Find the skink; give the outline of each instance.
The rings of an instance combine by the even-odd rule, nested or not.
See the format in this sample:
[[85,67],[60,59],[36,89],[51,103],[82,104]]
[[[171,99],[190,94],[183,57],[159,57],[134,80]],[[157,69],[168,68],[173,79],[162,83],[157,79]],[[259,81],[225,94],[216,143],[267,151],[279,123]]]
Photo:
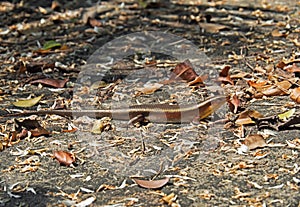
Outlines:
[[106,109],[86,110],[52,110],[30,111],[20,113],[10,114],[5,115],[8,116],[15,116],[38,115],[54,114],[56,115],[72,117],[87,116],[96,118],[109,117],[116,120],[131,120],[139,116],[152,122],[161,123],[187,123],[191,122],[195,120],[201,120],[207,117],[220,108],[226,101],[226,96],[214,96],[216,97],[211,97],[201,103],[185,105],[156,104],[150,104],[134,105],[127,108]]

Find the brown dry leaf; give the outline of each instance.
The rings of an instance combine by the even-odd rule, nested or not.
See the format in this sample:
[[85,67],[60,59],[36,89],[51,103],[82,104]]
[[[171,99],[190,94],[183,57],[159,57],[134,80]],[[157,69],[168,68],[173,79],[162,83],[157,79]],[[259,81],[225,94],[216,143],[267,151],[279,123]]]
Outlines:
[[70,152],[60,151],[54,151],[53,153],[54,157],[58,160],[59,163],[65,165],[65,166],[69,166],[73,163],[75,162],[75,158],[74,154],[68,153]]
[[239,116],[239,117],[235,122],[235,124],[242,125],[250,124],[254,124],[255,123],[252,119],[251,117],[256,118],[261,118],[264,116],[257,111],[253,110],[245,110],[247,111],[243,111]]
[[63,88],[68,80],[69,79],[65,79],[61,80],[56,79],[44,78],[46,79],[41,79],[35,80],[30,82],[30,84],[41,83],[41,84],[51,86],[57,88]]
[[238,108],[240,105],[240,101],[236,95],[235,93],[230,100],[228,100],[229,107],[230,109],[233,113],[237,113]]
[[198,76],[196,72],[194,70],[190,61],[189,60],[185,60],[184,62],[177,64],[173,70],[171,75],[170,80],[184,80],[188,82],[195,80]]
[[283,32],[278,30],[279,29],[276,29],[272,31],[271,34],[273,37],[283,37],[287,36],[287,34]]
[[15,106],[20,107],[31,107],[38,103],[41,99],[44,96],[42,95],[39,96],[31,99],[19,100],[18,101],[11,103]]
[[162,187],[168,183],[169,179],[169,177],[166,177],[166,178],[159,180],[142,180],[134,178],[132,179],[136,182],[135,183],[142,187],[149,189],[157,189]]
[[193,80],[188,83],[189,86],[198,85],[198,84],[203,85],[204,82],[202,81],[205,81],[208,77],[208,75],[202,75],[204,76],[199,76],[197,77]]
[[266,84],[269,82],[265,80],[263,81],[255,81],[257,82],[250,80],[248,81],[247,81],[249,85],[250,86],[254,88],[258,91],[262,91],[264,89],[271,87],[271,86]]
[[260,147],[264,147],[267,146],[267,142],[266,144],[265,140],[262,135],[258,134],[253,134],[251,135],[252,134],[248,135],[244,141],[244,143],[250,150],[255,149]]
[[199,26],[207,32],[212,33],[217,33],[222,30],[229,29],[227,26],[218,24],[210,23],[199,23]]
[[233,79],[242,79],[248,76],[251,76],[251,74],[246,72],[240,71],[242,72],[238,72],[237,74],[230,75],[230,78]]
[[292,85],[289,81],[285,80],[277,83],[273,86],[267,89],[262,91],[262,94],[268,96],[274,96],[285,95],[289,93],[289,89]]
[[300,103],[300,87],[298,87],[293,89],[292,90],[290,96],[291,99],[297,103]]
[[37,128],[30,130],[32,136],[34,137],[38,137],[43,135],[47,136],[51,133],[49,132],[44,128],[42,127],[37,127]]
[[218,81],[220,81],[225,84],[228,83],[232,85],[234,85],[234,83],[231,79],[230,76],[229,71],[231,67],[229,66],[225,66],[221,71],[219,74]]

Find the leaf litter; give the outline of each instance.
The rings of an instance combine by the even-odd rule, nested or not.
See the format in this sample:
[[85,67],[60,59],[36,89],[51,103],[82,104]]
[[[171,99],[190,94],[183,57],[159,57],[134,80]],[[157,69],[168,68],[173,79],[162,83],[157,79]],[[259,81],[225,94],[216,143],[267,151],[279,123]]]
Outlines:
[[[58,28],[54,23],[63,26],[67,20],[72,27],[72,21],[76,21],[76,16],[83,10],[64,10],[65,5],[52,6],[58,12],[52,12],[50,7],[41,7],[34,11],[47,16],[43,21],[28,21],[18,24],[7,22],[8,28],[1,28],[0,37],[4,48],[13,47],[17,54],[4,59],[5,70],[1,72],[1,78],[10,74],[18,74],[20,80],[26,75],[30,76],[35,73],[45,73],[51,76],[51,80],[70,80],[61,92],[57,91],[45,93],[49,85],[44,83],[42,107],[49,108],[53,100],[58,96],[65,96],[67,107],[69,101],[68,90],[74,76],[66,68],[74,68],[68,61],[63,61],[63,56],[70,55],[74,60],[79,58],[70,53],[75,50],[84,54],[96,38],[120,32],[124,25],[136,26],[129,21],[133,16],[137,21],[141,10],[146,11],[143,21],[151,28],[158,28],[163,25],[171,25],[170,31],[179,32],[185,24],[183,36],[196,38],[201,36],[198,42],[202,48],[213,54],[222,51],[220,58],[216,57],[213,67],[221,69],[219,79],[227,95],[231,96],[232,112],[226,120],[227,132],[216,134],[218,146],[212,150],[203,151],[202,145],[206,125],[174,129],[161,133],[155,124],[148,125],[150,130],[148,137],[144,136],[141,142],[139,136],[121,133],[118,129],[122,129],[122,123],[112,122],[112,128],[96,124],[97,133],[103,136],[99,141],[105,139],[108,148],[117,147],[119,154],[114,152],[110,154],[102,148],[102,156],[107,156],[111,166],[119,162],[119,166],[125,165],[122,157],[132,156],[132,165],[150,155],[156,155],[166,148],[178,151],[175,157],[167,157],[171,161],[163,164],[157,155],[153,161],[159,164],[157,168],[151,165],[151,160],[147,160],[150,166],[143,166],[151,173],[163,177],[167,174],[174,174],[173,185],[165,185],[159,190],[146,195],[147,190],[124,184],[122,188],[118,188],[123,179],[122,172],[107,173],[106,168],[89,159],[90,154],[81,146],[73,143],[71,133],[60,133],[68,129],[68,120],[62,118],[57,120],[48,116],[42,118],[42,122],[50,123],[51,136],[47,138],[41,134],[31,137],[25,131],[34,126],[23,126],[18,132],[14,132],[12,119],[1,123],[1,143],[3,147],[2,156],[11,149],[13,153],[3,159],[12,162],[1,164],[2,169],[9,169],[11,173],[19,172],[26,173],[29,181],[35,184],[36,175],[43,176],[47,175],[43,169],[58,173],[56,186],[64,190],[50,189],[48,195],[53,198],[57,196],[70,198],[72,205],[84,206],[92,204],[99,205],[127,203],[131,205],[154,205],[158,203],[173,206],[190,206],[194,202],[199,205],[250,205],[254,206],[273,205],[299,205],[297,198],[299,162],[298,152],[299,146],[297,128],[300,118],[297,110],[298,98],[298,76],[299,52],[297,52],[298,38],[292,33],[297,33],[297,17],[292,15],[293,7],[286,1],[283,6],[268,2],[261,5],[263,9],[246,6],[242,7],[226,4],[222,1],[216,2],[208,2],[203,11],[200,6],[190,5],[183,1],[178,1],[175,5],[179,10],[174,11],[166,5],[160,4],[161,10],[156,9],[157,5],[145,2],[116,4],[104,2],[96,10],[100,18],[86,26],[97,26],[94,33],[83,32],[82,36],[89,39],[78,39],[76,31],[70,32],[68,38],[54,34],[56,38],[41,38],[40,49],[36,49],[35,39],[30,39],[40,34],[31,28],[37,29],[45,23]],[[90,171],[82,177],[72,178],[77,180],[64,179],[69,172],[79,171],[83,165],[73,168],[64,168],[42,158],[45,154],[50,156],[51,151],[64,152],[68,147],[75,148],[86,161]],[[14,109],[9,100],[13,100],[7,91],[11,91],[15,94],[21,94],[25,91],[36,92],[36,88],[28,89],[27,85],[17,88],[18,84],[12,77],[7,79],[7,87],[3,87],[1,94],[5,109]],[[144,103],[143,95],[159,94],[168,85],[164,84],[157,87],[139,87],[144,90],[137,97],[139,102]],[[201,85],[206,77],[195,73],[191,78],[187,76],[186,82],[191,86],[195,82]],[[122,99],[111,94],[117,89],[113,87],[109,92],[98,91],[105,96],[98,99]],[[242,141],[249,149],[246,154],[237,154],[236,150]],[[27,99],[20,107],[34,107],[39,101]],[[23,4],[13,5],[7,3],[0,9],[11,12],[14,6],[22,8]],[[107,190],[113,190],[117,196],[111,195],[104,202],[102,198]],[[80,192],[81,187],[87,186],[97,194],[90,196],[90,192]],[[275,131],[266,140],[260,132],[267,130]],[[161,96],[157,100],[173,103],[172,97]],[[197,129],[198,139],[190,139],[193,129]],[[72,156],[62,156],[67,165],[73,160]],[[20,198],[14,191],[13,187],[8,193],[11,197]],[[64,62],[67,67],[56,67],[55,62]],[[20,39],[18,46],[14,44],[17,32]],[[41,63],[40,60],[55,60],[49,64]],[[191,69],[186,62],[182,62],[187,71]],[[182,86],[189,89],[181,93],[191,94],[191,88]],[[179,86],[174,96],[181,95]],[[155,137],[158,142],[153,143],[149,137]],[[177,73],[183,79],[184,70]],[[87,176],[91,176],[91,183],[87,183]],[[177,86],[178,82],[174,81],[170,87]],[[59,141],[55,142],[51,139],[58,136]],[[16,178],[23,179],[22,175],[16,174]],[[27,53],[27,58],[17,53]],[[48,149],[43,145],[52,143]],[[101,186],[100,190],[96,191],[95,186]],[[127,194],[122,194],[121,189],[126,190]],[[84,60],[80,58],[74,65]],[[177,23],[172,22],[175,15]],[[118,134],[107,133],[111,130]],[[41,95],[34,92],[36,98]],[[129,201],[128,195],[134,198]],[[28,31],[33,36],[27,36]],[[129,131],[127,125],[124,131]],[[192,179],[185,180],[184,176]],[[185,131],[190,132],[181,135]]]

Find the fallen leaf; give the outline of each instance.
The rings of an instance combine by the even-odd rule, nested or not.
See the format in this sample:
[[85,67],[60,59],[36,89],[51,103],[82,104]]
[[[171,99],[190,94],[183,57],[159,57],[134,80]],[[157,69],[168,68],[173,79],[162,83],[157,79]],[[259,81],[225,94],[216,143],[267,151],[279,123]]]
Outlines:
[[57,159],[59,163],[65,165],[65,166],[69,166],[73,163],[75,162],[75,156],[72,154],[68,152],[62,151],[54,151],[53,153],[55,158]]
[[254,124],[255,122],[251,119],[254,118],[261,118],[264,116],[257,111],[253,110],[246,110],[246,111],[241,112],[238,118],[235,122],[235,124],[242,125],[250,124]]
[[237,113],[238,108],[240,105],[240,101],[236,95],[237,94],[234,94],[231,99],[228,100],[230,110],[234,113]]
[[63,88],[68,80],[69,79],[65,79],[61,80],[55,79],[46,78],[44,79],[40,79],[32,81],[31,80],[30,84],[42,83],[40,84],[51,86],[57,88]]
[[250,80],[246,82],[250,85],[248,86],[250,86],[254,88],[258,91],[262,91],[264,89],[271,87],[271,86],[266,84],[269,82],[265,80],[263,81],[255,81],[257,82]]
[[285,95],[289,93],[288,90],[292,85],[289,81],[285,80],[280,82],[279,82],[273,86],[267,89],[262,91],[262,94],[266,96],[274,96]]
[[276,29],[272,31],[271,34],[273,37],[283,37],[287,36],[287,34],[277,29]]
[[61,43],[59,43],[53,40],[51,40],[46,42],[45,42],[42,48],[43,50],[47,50],[56,48],[60,48],[61,47]]
[[287,119],[293,116],[296,110],[294,107],[293,109],[291,109],[284,113],[278,115],[279,118],[284,121],[287,121]]
[[34,137],[38,137],[43,135],[47,135],[46,136],[50,134],[50,132],[48,132],[45,128],[41,127],[36,127],[38,128],[32,129],[30,131],[32,136]]
[[15,106],[20,107],[31,107],[38,103],[41,99],[44,96],[42,95],[31,99],[19,100],[15,102],[11,103]]
[[231,79],[230,76],[229,71],[231,67],[229,66],[225,66],[221,71],[219,74],[218,81],[220,81],[225,84],[228,83],[232,85],[234,85],[234,83]]
[[290,98],[297,103],[300,103],[300,87],[296,87],[298,88],[295,88],[291,91]]
[[203,85],[205,79],[206,80],[208,77],[208,75],[204,75],[202,76],[198,76],[193,80],[188,83],[189,86],[202,85]]
[[148,189],[155,189],[163,187],[164,185],[168,183],[169,179],[169,177],[166,177],[166,178],[159,180],[142,180],[133,178],[133,179],[135,182],[136,183],[140,186]]
[[267,142],[266,144],[265,140],[262,135],[258,134],[251,134],[253,135],[249,135],[245,138],[244,143],[249,149],[250,150],[258,148],[267,146]]
[[198,76],[196,72],[195,72],[191,63],[189,60],[185,60],[184,62],[177,64],[173,70],[171,75],[170,80],[184,80],[188,82],[195,80]]

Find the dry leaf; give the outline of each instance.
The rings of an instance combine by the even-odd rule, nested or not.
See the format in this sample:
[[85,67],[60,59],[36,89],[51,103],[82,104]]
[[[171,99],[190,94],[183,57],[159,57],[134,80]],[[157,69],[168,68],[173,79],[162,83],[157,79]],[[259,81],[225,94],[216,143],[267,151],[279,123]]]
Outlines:
[[43,95],[30,99],[22,100],[18,100],[18,101],[11,103],[15,106],[20,107],[31,107],[38,103],[43,96]]
[[251,117],[256,118],[261,118],[264,116],[257,111],[253,110],[247,110],[243,112],[239,115],[239,117],[235,122],[235,124],[242,125],[250,124],[254,124],[255,123],[252,119]]
[[295,88],[291,91],[290,98],[297,103],[300,103],[300,87],[296,87],[298,88]]
[[287,34],[283,32],[278,30],[279,29],[276,29],[271,32],[271,33],[273,37],[283,37],[287,36]]
[[228,101],[230,110],[234,113],[237,113],[238,108],[240,105],[240,101],[236,95],[235,93],[232,98]]
[[155,189],[160,188],[167,184],[169,180],[169,177],[166,177],[166,178],[159,180],[142,180],[133,178],[133,179],[139,186],[149,189]]
[[41,79],[35,80],[30,82],[30,84],[41,83],[41,84],[51,86],[57,88],[63,88],[68,80],[68,79],[59,80],[55,79],[45,78],[46,79]]
[[50,132],[48,132],[45,128],[41,127],[37,127],[37,128],[30,130],[32,136],[34,137],[38,137],[43,135],[47,135],[46,136],[50,134]]
[[228,83],[232,85],[234,85],[234,83],[231,79],[230,76],[229,71],[231,67],[229,66],[225,66],[221,71],[219,74],[218,81],[220,81],[225,84]]
[[292,85],[289,81],[285,80],[280,82],[279,82],[275,85],[267,89],[262,91],[262,94],[268,96],[275,96],[284,95],[288,94],[288,90]]
[[294,107],[293,109],[291,109],[283,113],[278,115],[279,119],[284,120],[282,121],[287,121],[287,119],[293,116],[296,110]]
[[172,70],[172,74],[171,75],[170,80],[184,80],[188,82],[195,80],[198,76],[196,72],[195,72],[191,63],[189,60],[185,60],[184,62],[177,64],[175,68]]
[[258,91],[260,91],[267,88],[271,87],[271,86],[266,84],[269,83],[265,80],[263,81],[259,81],[255,82],[251,80],[250,80],[248,81],[247,81],[249,85],[250,86],[254,88]]
[[265,140],[262,135],[258,134],[251,134],[253,135],[248,135],[244,141],[244,143],[250,150],[255,149],[260,147],[264,147],[268,145],[266,144]]
[[55,158],[57,159],[59,163],[65,165],[65,166],[69,166],[73,163],[75,162],[75,156],[72,154],[68,152],[62,151],[54,151],[53,153]]

